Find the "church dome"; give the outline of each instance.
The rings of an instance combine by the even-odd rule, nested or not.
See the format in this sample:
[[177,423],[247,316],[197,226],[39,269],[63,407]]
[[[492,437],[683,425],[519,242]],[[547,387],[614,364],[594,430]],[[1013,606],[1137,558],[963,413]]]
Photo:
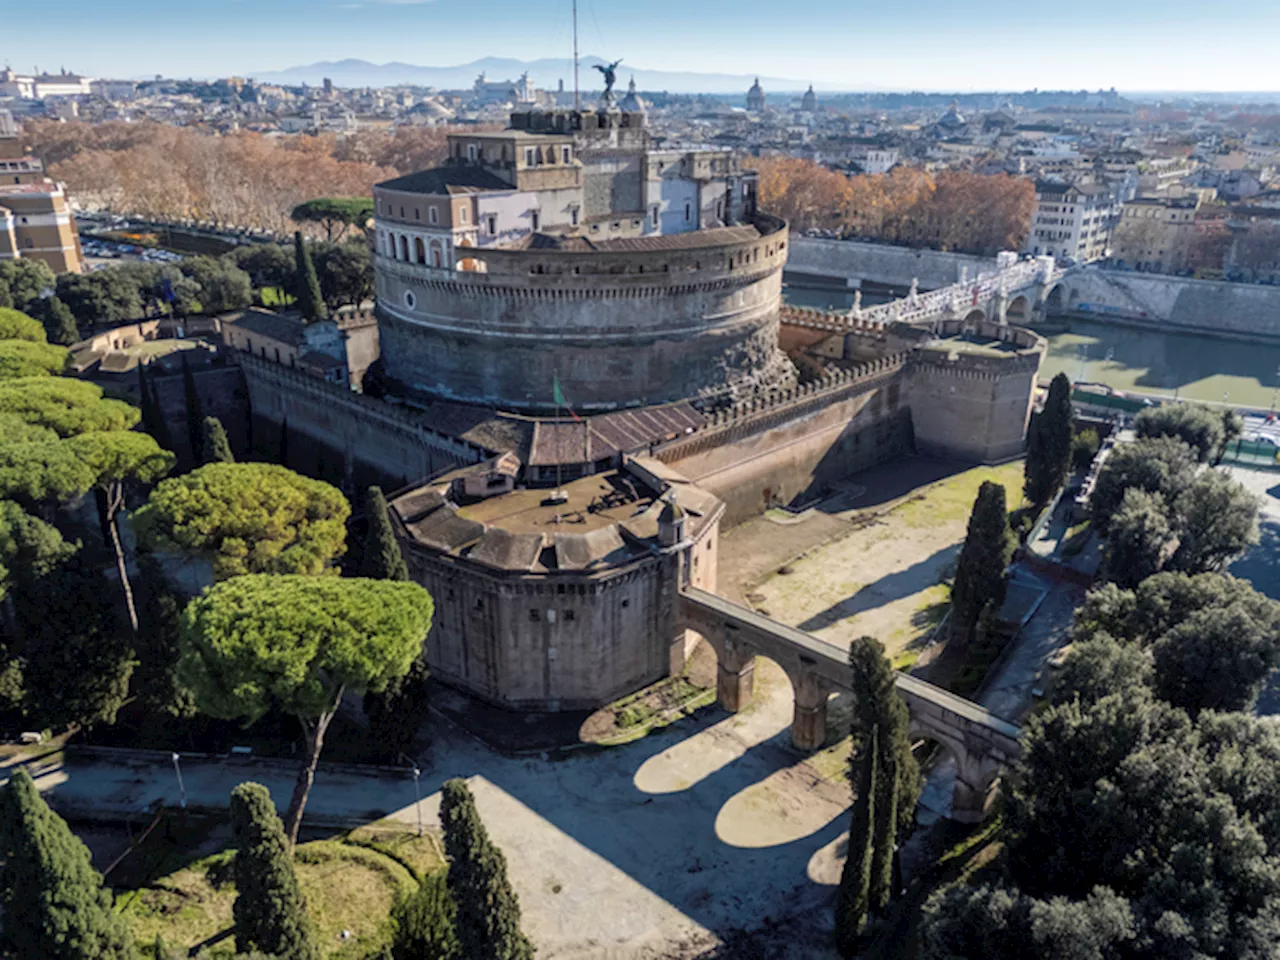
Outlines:
[[647,106],[639,96],[636,89],[636,83],[632,75],[629,85],[628,90],[619,105],[622,112],[627,113],[645,113],[647,110]]
[[766,96],[757,76],[747,95],[747,109],[754,112],[758,112],[764,109],[766,101]]
[[801,111],[811,113],[816,112],[817,106],[817,99],[812,84],[811,84],[801,100]]
[[946,127],[959,127],[967,125],[967,121],[963,115],[959,112],[958,101],[953,100],[945,114],[938,121],[939,125]]

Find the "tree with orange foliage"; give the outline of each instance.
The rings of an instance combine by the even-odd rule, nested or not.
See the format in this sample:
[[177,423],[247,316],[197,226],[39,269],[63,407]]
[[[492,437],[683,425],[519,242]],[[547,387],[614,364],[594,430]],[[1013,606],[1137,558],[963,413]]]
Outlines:
[[754,161],[760,176],[760,206],[788,220],[795,230],[822,229],[895,243],[992,255],[1000,250],[1020,248],[1029,228],[1036,201],[1032,182],[1003,175],[989,176],[948,170],[933,177],[918,169],[900,166],[886,174],[845,176],[807,160],[785,157],[765,157]]

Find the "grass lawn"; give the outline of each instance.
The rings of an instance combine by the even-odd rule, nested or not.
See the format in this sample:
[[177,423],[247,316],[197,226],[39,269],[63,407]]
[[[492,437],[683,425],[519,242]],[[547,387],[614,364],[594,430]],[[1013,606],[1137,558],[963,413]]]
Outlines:
[[[375,823],[334,840],[323,840],[299,845],[296,855],[296,871],[311,915],[317,926],[324,957],[351,960],[365,957],[390,939],[389,911],[398,893],[412,890],[417,877],[438,869],[444,864],[437,839],[429,834],[421,838],[397,825]],[[232,907],[236,895],[230,869],[234,851],[228,849],[188,865],[137,890],[124,893],[118,900],[140,943],[149,951],[158,933],[173,948],[188,949],[210,941],[211,955],[233,950]]]
[[909,669],[949,607],[949,589],[945,582],[953,570],[978,488],[987,480],[1004,485],[1010,506],[1020,503],[1023,472],[1021,460],[1000,466],[972,468],[919,488],[896,502],[853,515],[848,534],[817,546],[768,577],[745,595],[755,610],[846,648],[857,636],[870,635],[880,639],[898,669]]
[[264,307],[270,307],[285,306],[291,303],[292,299],[286,294],[282,288],[276,287],[264,287],[258,289],[258,295]]

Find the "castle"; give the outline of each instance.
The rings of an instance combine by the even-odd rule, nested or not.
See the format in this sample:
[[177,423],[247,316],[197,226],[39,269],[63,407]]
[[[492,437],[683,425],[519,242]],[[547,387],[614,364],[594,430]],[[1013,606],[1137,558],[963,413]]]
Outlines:
[[540,710],[595,707],[683,667],[688,641],[677,611],[681,589],[714,591],[719,530],[771,507],[819,498],[832,480],[912,452],[991,463],[1021,453],[1044,340],[976,306],[981,295],[1007,300],[1004,283],[973,286],[972,301],[911,293],[916,313],[863,318],[782,307],[780,282],[789,240],[786,224],[757,209],[756,176],[730,151],[653,144],[643,116],[605,104],[599,111],[518,112],[505,132],[454,135],[446,164],[375,187],[378,320],[386,398],[358,394],[250,354],[241,359],[255,416],[305,436],[340,459],[353,486],[373,480],[401,489],[391,497],[392,519],[412,574],[437,597],[440,612],[426,647],[434,674],[498,705]]

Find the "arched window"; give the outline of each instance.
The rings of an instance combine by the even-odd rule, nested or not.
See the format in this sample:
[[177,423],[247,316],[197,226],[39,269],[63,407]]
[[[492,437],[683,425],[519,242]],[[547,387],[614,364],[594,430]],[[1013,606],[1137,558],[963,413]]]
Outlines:
[[431,252],[432,262],[432,266],[438,268],[442,267],[442,253],[440,247],[433,242]]
[[400,237],[400,259],[407,262],[410,259],[409,254],[408,240],[406,236],[402,234]]
[[423,239],[419,237],[415,239],[415,262],[419,264],[425,264],[426,260],[425,245]]

